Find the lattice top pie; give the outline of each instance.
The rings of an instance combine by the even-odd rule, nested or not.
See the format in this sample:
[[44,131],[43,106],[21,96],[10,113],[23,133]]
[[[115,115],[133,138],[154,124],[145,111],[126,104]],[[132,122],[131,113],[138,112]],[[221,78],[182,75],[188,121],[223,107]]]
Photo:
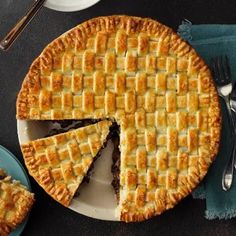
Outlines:
[[108,118],[120,124],[120,183],[118,211],[122,221],[140,221],[161,213],[167,209],[171,208],[192,191],[205,175],[218,150],[220,135],[221,118],[218,97],[208,67],[192,48],[169,28],[153,20],[126,16],[111,16],[92,19],[78,26],[59,37],[47,46],[42,53],[33,63],[24,81],[17,100],[17,118],[43,120],[83,119],[87,118],[98,119]]
[[7,176],[5,172],[0,168],[0,235],[9,235],[10,231],[16,228],[25,218],[29,212],[34,202],[34,194],[30,193],[26,188],[17,181],[13,181],[10,176]]

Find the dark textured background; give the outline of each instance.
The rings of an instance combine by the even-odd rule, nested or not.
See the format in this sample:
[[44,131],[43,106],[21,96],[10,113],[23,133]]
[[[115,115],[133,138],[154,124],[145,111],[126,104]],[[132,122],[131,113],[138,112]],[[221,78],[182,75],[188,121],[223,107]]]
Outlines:
[[[32,61],[50,41],[65,31],[90,18],[102,15],[123,14],[152,17],[169,26],[176,29],[183,19],[187,19],[196,24],[203,23],[236,23],[236,1],[208,0],[105,0],[101,0],[101,2],[91,8],[75,13],[61,13],[44,8],[35,18],[13,46],[7,53],[0,51],[0,144],[12,151],[22,162],[22,158],[19,147],[17,136],[15,114],[15,103],[16,95],[19,90],[23,79]],[[210,235],[236,235],[236,219],[230,220],[219,220],[209,221],[203,218],[205,205],[203,201],[199,200],[193,200],[190,196],[182,201],[178,206],[158,217],[152,219],[145,222],[128,224],[122,223],[108,222],[92,219],[76,213],[60,205],[47,196],[41,188],[31,179],[33,190],[36,194],[36,203],[33,209],[23,235],[92,235]],[[25,11],[32,1],[28,0],[0,0],[0,37],[1,39],[10,28]]]

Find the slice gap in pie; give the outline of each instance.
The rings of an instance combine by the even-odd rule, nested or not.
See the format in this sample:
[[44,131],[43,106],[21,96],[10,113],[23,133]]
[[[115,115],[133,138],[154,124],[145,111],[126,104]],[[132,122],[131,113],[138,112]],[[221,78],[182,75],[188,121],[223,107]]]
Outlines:
[[114,131],[112,137],[113,146],[112,159],[112,164],[111,171],[113,176],[113,180],[112,180],[111,184],[114,190],[117,200],[118,204],[119,203],[119,199],[120,183],[120,151],[119,146],[120,142],[118,126]]
[[9,177],[3,169],[0,169],[0,226],[0,235],[7,235],[13,230],[20,224],[21,224],[28,214],[34,202],[34,194],[28,191],[26,187],[22,185],[19,181],[13,180],[10,175]]
[[107,140],[112,122],[107,120],[105,120],[97,123],[69,131],[68,132],[32,141],[26,144],[21,145],[22,150],[26,165],[30,173],[38,183],[38,184],[42,186],[45,191],[56,200],[65,206],[69,206],[70,203],[91,166],[98,156],[101,150],[104,146]]
[[[23,82],[17,100],[16,106],[18,119],[29,120],[70,120],[93,119],[109,119],[116,122],[120,127],[119,139],[120,159],[112,166],[116,176],[114,182],[118,199],[118,205],[119,219],[126,222],[141,221],[152,217],[172,208],[185,197],[198,185],[205,175],[218,152],[221,128],[221,116],[219,99],[209,68],[192,47],[183,40],[170,28],[152,19],[129,16],[123,16],[115,15],[95,18],[82,23],[59,37],[49,44],[32,64]],[[66,206],[71,198],[70,192],[64,193],[64,188],[60,187],[55,190],[51,182],[51,172],[47,170],[44,174],[45,179],[40,181],[38,171],[46,170],[44,164],[37,160],[27,161],[29,170],[39,183],[49,181],[49,188],[50,194],[58,195],[62,199],[69,193]],[[54,143],[55,150],[61,144]],[[60,171],[58,178],[63,178]],[[36,162],[37,171],[33,168]]]

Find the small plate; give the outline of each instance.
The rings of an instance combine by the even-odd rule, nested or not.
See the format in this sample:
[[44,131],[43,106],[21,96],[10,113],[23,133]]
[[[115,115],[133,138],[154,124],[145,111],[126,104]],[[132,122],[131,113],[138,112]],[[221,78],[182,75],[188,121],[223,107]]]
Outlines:
[[45,6],[49,8],[54,10],[66,12],[70,12],[82,10],[87,8],[95,4],[101,0],[47,0],[45,4]]
[[[30,182],[26,173],[23,167],[16,157],[9,151],[7,149],[0,145],[0,168],[3,168],[7,173],[9,175],[15,180],[19,180],[23,185],[27,187],[29,191],[31,191],[31,187]],[[11,232],[10,236],[20,236],[27,222],[28,218],[24,221],[24,222],[13,231]]]
[[[97,219],[115,221],[120,221],[116,214],[115,210],[117,206],[117,201],[115,197],[114,191],[111,185],[112,177],[111,171],[113,146],[112,142],[108,141],[107,147],[101,151],[101,155],[95,162],[93,171],[89,184],[83,183],[79,188],[79,196],[75,197],[72,202],[69,208],[81,214]],[[44,137],[48,133],[50,125],[47,121],[33,121],[17,120],[17,127],[19,142],[22,144],[27,142],[33,140]]]

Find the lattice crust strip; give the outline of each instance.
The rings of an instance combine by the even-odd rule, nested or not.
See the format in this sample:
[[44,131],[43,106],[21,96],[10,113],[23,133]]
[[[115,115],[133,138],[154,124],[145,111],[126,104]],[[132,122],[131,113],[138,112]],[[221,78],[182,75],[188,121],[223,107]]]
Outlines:
[[104,120],[92,125],[76,129],[65,133],[29,142],[29,143],[21,145],[21,148],[24,156],[25,162],[30,174],[34,177],[37,182],[43,187],[46,192],[63,205],[68,206],[92,163],[94,159],[106,141],[112,121]]
[[[221,118],[218,98],[211,74],[207,66],[192,48],[169,28],[153,20],[126,16],[111,16],[92,19],[74,28],[49,44],[42,53],[33,63],[23,83],[17,101],[17,119],[51,120],[58,119],[110,118],[117,121],[121,128],[121,142],[120,146],[121,154],[120,191],[119,211],[121,220],[128,221],[134,221],[146,219],[158,214],[172,207],[190,192],[201,181],[218,151],[220,136]],[[53,179],[46,176],[50,173],[46,171],[41,175],[45,177],[45,181]],[[60,197],[65,199],[65,195],[61,190]],[[32,173],[32,166],[28,165],[30,170]],[[52,192],[56,190],[47,189]]]
[[34,194],[31,193],[23,186],[17,181],[13,181],[10,176],[8,176],[0,180],[0,234],[3,235],[9,233],[9,231],[13,229],[23,221],[32,207],[34,200]]

